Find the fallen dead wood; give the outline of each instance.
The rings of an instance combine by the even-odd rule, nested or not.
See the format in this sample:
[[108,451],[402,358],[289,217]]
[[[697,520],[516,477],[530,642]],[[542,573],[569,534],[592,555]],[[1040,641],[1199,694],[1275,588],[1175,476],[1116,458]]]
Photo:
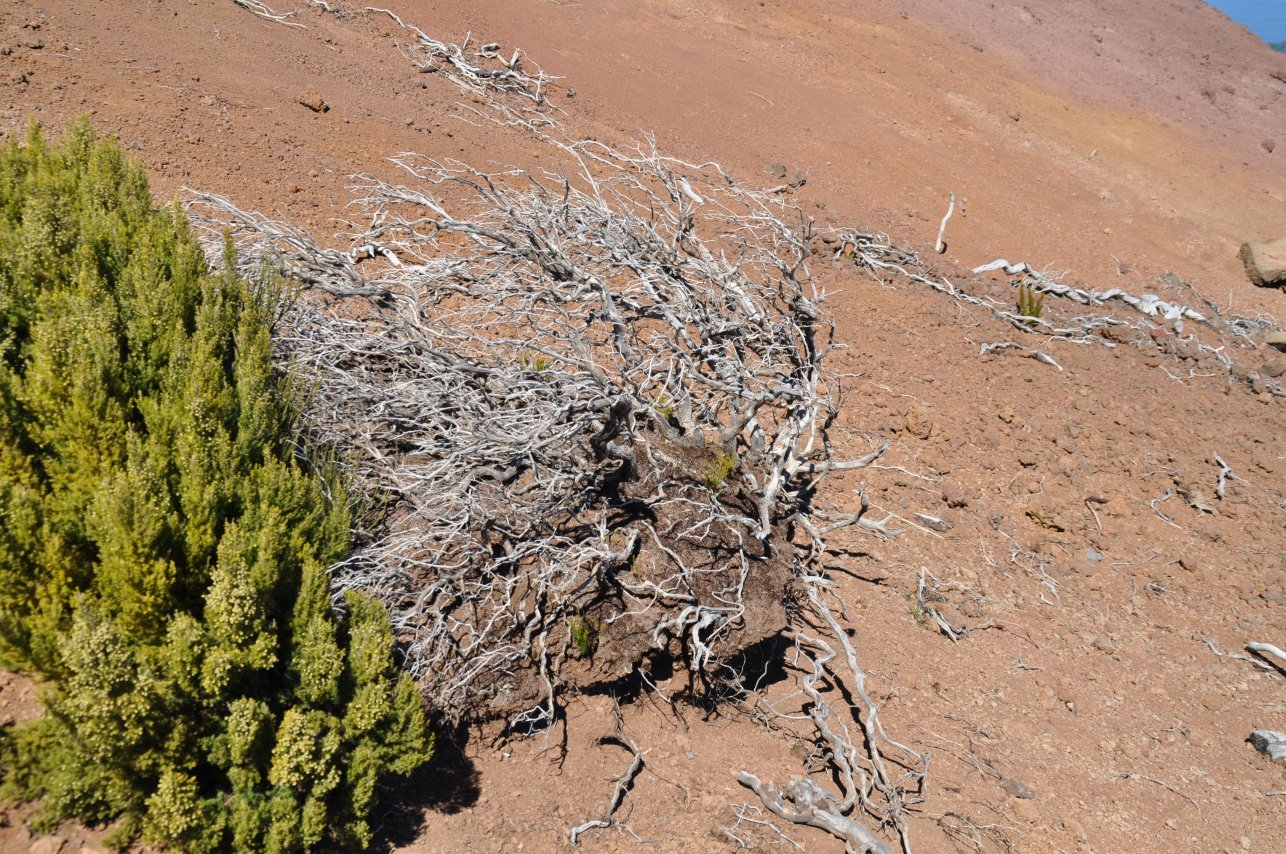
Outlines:
[[[483,99],[479,117],[532,132],[575,166],[568,175],[482,169],[405,152],[392,160],[400,176],[356,176],[355,203],[363,215],[346,250],[326,249],[304,232],[207,193],[192,193],[188,210],[215,255],[227,230],[247,274],[275,266],[304,288],[281,312],[278,360],[312,390],[302,420],[316,441],[338,450],[355,487],[376,508],[361,519],[356,554],[332,568],[334,593],[361,588],[387,603],[406,661],[435,711],[449,720],[500,718],[517,734],[545,729],[557,719],[564,690],[647,671],[650,656],[665,656],[686,664],[696,690],[728,677],[726,663],[738,650],[787,630],[810,669],[802,678],[811,720],[837,772],[842,794],[817,796],[834,810],[818,820],[859,839],[863,813],[910,845],[905,816],[928,760],[886,736],[849,637],[825,604],[827,537],[846,527],[888,537],[892,515],[873,519],[866,496],[855,514],[830,509],[821,485],[829,474],[871,466],[888,446],[851,461],[835,458],[829,434],[844,388],[826,367],[835,327],[808,267],[812,225],[785,197],[741,186],[716,163],[689,163],[660,154],[650,142],[624,149],[566,137],[544,112],[543,75],[527,76],[516,59],[501,62],[512,74],[479,74],[463,48],[438,42],[382,9],[412,33],[419,56]],[[573,832],[606,826],[643,762],[637,750],[604,815]],[[894,780],[885,757],[891,751],[909,772]],[[836,684],[851,693],[853,704],[834,702]],[[494,44],[478,54],[500,61]]]

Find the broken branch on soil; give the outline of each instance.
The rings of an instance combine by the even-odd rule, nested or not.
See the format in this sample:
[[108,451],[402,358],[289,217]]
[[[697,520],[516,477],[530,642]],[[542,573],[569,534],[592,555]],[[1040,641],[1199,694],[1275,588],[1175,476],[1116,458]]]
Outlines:
[[793,781],[780,788],[771,783],[763,783],[753,774],[743,771],[738,774],[739,782],[754,791],[766,808],[783,820],[822,829],[845,842],[847,850],[864,854],[892,854],[892,850],[877,839],[860,823],[839,813],[837,799],[822,790],[819,784],[807,777]]
[[618,730],[617,741],[625,748],[633,752],[633,758],[626,770],[615,782],[612,795],[602,817],[587,821],[571,829],[569,833],[569,840],[573,847],[578,845],[579,836],[590,829],[611,827],[613,815],[621,804],[636,778],[644,766],[644,758],[646,751],[641,751]]
[[935,243],[935,250],[939,255],[946,251],[947,245],[944,241],[945,230],[948,222],[954,211],[955,205],[955,198],[953,192],[949,194],[949,204],[946,212],[941,222]]
[[[1204,642],[1213,654],[1219,657],[1224,657],[1247,662],[1259,669],[1270,671],[1274,669],[1272,664],[1269,662],[1232,652],[1224,653],[1219,651],[1214,641],[1210,639],[1205,639]],[[1263,646],[1256,644],[1247,646],[1248,650],[1255,646]]]
[[1246,644],[1246,649],[1265,659],[1268,664],[1274,667],[1280,672],[1286,673],[1286,653],[1276,646],[1271,644],[1255,642]]
[[482,97],[513,96],[531,102],[526,111],[534,111],[547,106],[546,87],[556,79],[532,64],[532,72],[527,71],[528,59],[523,51],[515,49],[507,59],[499,53],[500,45],[495,43],[483,44],[472,56],[477,59],[490,61],[492,68],[472,60],[466,52],[470,39],[467,35],[462,45],[440,41],[431,37],[418,27],[407,23],[397,14],[386,8],[366,7],[367,12],[387,15],[400,27],[414,35],[415,41],[407,58],[421,70],[432,72],[445,68],[448,78],[463,90]]
[[276,12],[260,0],[232,0],[236,5],[264,19],[290,27],[297,28],[305,28],[303,24],[289,20],[296,14],[295,12],[281,13]]
[[1113,775],[1113,779],[1141,779],[1158,785],[1185,799],[1200,812],[1200,806],[1192,797],[1170,784],[1164,781],[1154,777],[1134,771],[1127,772],[1118,772]]
[[985,355],[1007,349],[1014,349],[1024,352],[1035,359],[1056,368],[1059,372],[1063,372],[1063,367],[1051,357],[1042,352],[1011,341],[1002,341],[1004,342],[984,343],[980,346],[980,355]]
[[1149,502],[1150,506],[1162,521],[1182,531],[1182,527],[1175,522],[1158,508],[1158,504],[1164,503],[1174,496],[1174,489],[1167,488],[1166,493],[1161,497],[1154,499]]
[[1223,500],[1225,493],[1226,481],[1230,479],[1235,480],[1242,480],[1233,471],[1233,469],[1222,459],[1218,453],[1213,453],[1213,460],[1220,466],[1220,471],[1218,477],[1216,491],[1216,495],[1218,499]]

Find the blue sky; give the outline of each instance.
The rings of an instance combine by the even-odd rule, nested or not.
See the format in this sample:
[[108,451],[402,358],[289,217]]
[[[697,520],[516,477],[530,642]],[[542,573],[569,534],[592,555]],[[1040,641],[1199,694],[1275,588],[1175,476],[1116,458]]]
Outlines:
[[1206,0],[1213,6],[1223,11],[1236,22],[1247,25],[1251,31],[1266,41],[1273,42],[1286,40],[1286,0]]

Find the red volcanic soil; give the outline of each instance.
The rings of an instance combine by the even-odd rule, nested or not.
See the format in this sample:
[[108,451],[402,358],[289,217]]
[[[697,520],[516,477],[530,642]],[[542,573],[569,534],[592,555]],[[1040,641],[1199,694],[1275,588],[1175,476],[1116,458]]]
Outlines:
[[[1284,675],[1226,655],[1255,640],[1286,647],[1286,402],[1266,384],[1286,370],[1286,356],[1252,340],[1229,344],[1236,378],[1210,358],[1188,358],[1172,326],[1110,348],[1028,337],[1059,369],[1011,349],[980,357],[980,345],[1013,339],[1014,330],[907,280],[883,283],[819,256],[813,271],[832,293],[850,386],[842,421],[850,450],[889,440],[888,469],[860,471],[874,505],[904,517],[947,512],[955,527],[863,542],[836,577],[836,590],[890,735],[934,757],[909,833],[917,851],[1277,851],[1286,837],[1286,772],[1244,742],[1253,729],[1286,730]],[[808,173],[792,198],[819,223],[876,230],[934,260],[936,272],[978,292],[1004,293],[1008,281],[966,272],[999,257],[1028,262],[1069,285],[1147,293],[1253,318],[1286,318],[1286,294],[1250,286],[1236,252],[1242,241],[1286,236],[1286,59],[1203,3],[1106,0],[955,3],[944,0],[663,0],[578,2],[394,0],[391,8],[438,39],[519,46],[559,80],[552,95],[570,132],[620,144],[653,133],[660,149],[689,161],[717,160],[747,184],[779,184],[766,163]],[[441,75],[418,74],[398,49],[407,37],[388,17],[336,0],[337,16],[297,0],[299,29],[262,20],[228,0],[40,0],[0,6],[0,129],[21,131],[32,116],[53,128],[85,112],[146,164],[161,200],[190,187],[215,192],[340,244],[349,173],[393,174],[384,158],[409,150],[476,163],[548,164],[545,148],[520,132],[469,122],[468,98]],[[439,767],[393,793],[385,843],[411,852],[566,849],[569,828],[601,814],[630,755],[599,740],[615,731],[611,697],[572,697],[564,733],[507,742],[486,727],[462,733]],[[732,708],[713,714],[647,694],[622,708],[625,729],[647,759],[612,828],[583,834],[582,849],[735,850],[795,850],[769,826],[738,821],[737,809],[755,798],[735,781],[739,769],[780,781],[801,773],[804,749]],[[938,580],[942,615],[968,631],[954,643],[913,607],[921,573]],[[31,713],[30,685],[13,677],[0,684],[0,714]],[[26,851],[32,843],[16,810],[0,833],[0,850]],[[777,824],[808,851],[840,850],[822,831]],[[943,257],[931,250],[950,193],[958,200]],[[795,689],[790,671],[760,699],[783,702]],[[1219,455],[1237,475],[1218,500]],[[310,89],[330,107],[319,113],[299,103]],[[1050,297],[1052,317],[1072,316],[1075,305]],[[68,827],[66,851],[95,833]],[[1035,578],[1027,553],[1043,559],[1048,575]],[[845,495],[860,485],[855,476],[831,486]]]

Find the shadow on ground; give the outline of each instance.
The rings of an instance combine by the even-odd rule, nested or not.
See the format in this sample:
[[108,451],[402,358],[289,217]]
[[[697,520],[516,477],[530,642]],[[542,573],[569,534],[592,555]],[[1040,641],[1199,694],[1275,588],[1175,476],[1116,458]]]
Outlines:
[[409,777],[392,780],[384,787],[376,815],[376,837],[369,851],[388,851],[410,844],[420,837],[426,824],[431,822],[429,813],[455,814],[476,804],[480,795],[479,772],[463,750],[469,734],[462,728],[452,732],[439,734],[434,760]]

